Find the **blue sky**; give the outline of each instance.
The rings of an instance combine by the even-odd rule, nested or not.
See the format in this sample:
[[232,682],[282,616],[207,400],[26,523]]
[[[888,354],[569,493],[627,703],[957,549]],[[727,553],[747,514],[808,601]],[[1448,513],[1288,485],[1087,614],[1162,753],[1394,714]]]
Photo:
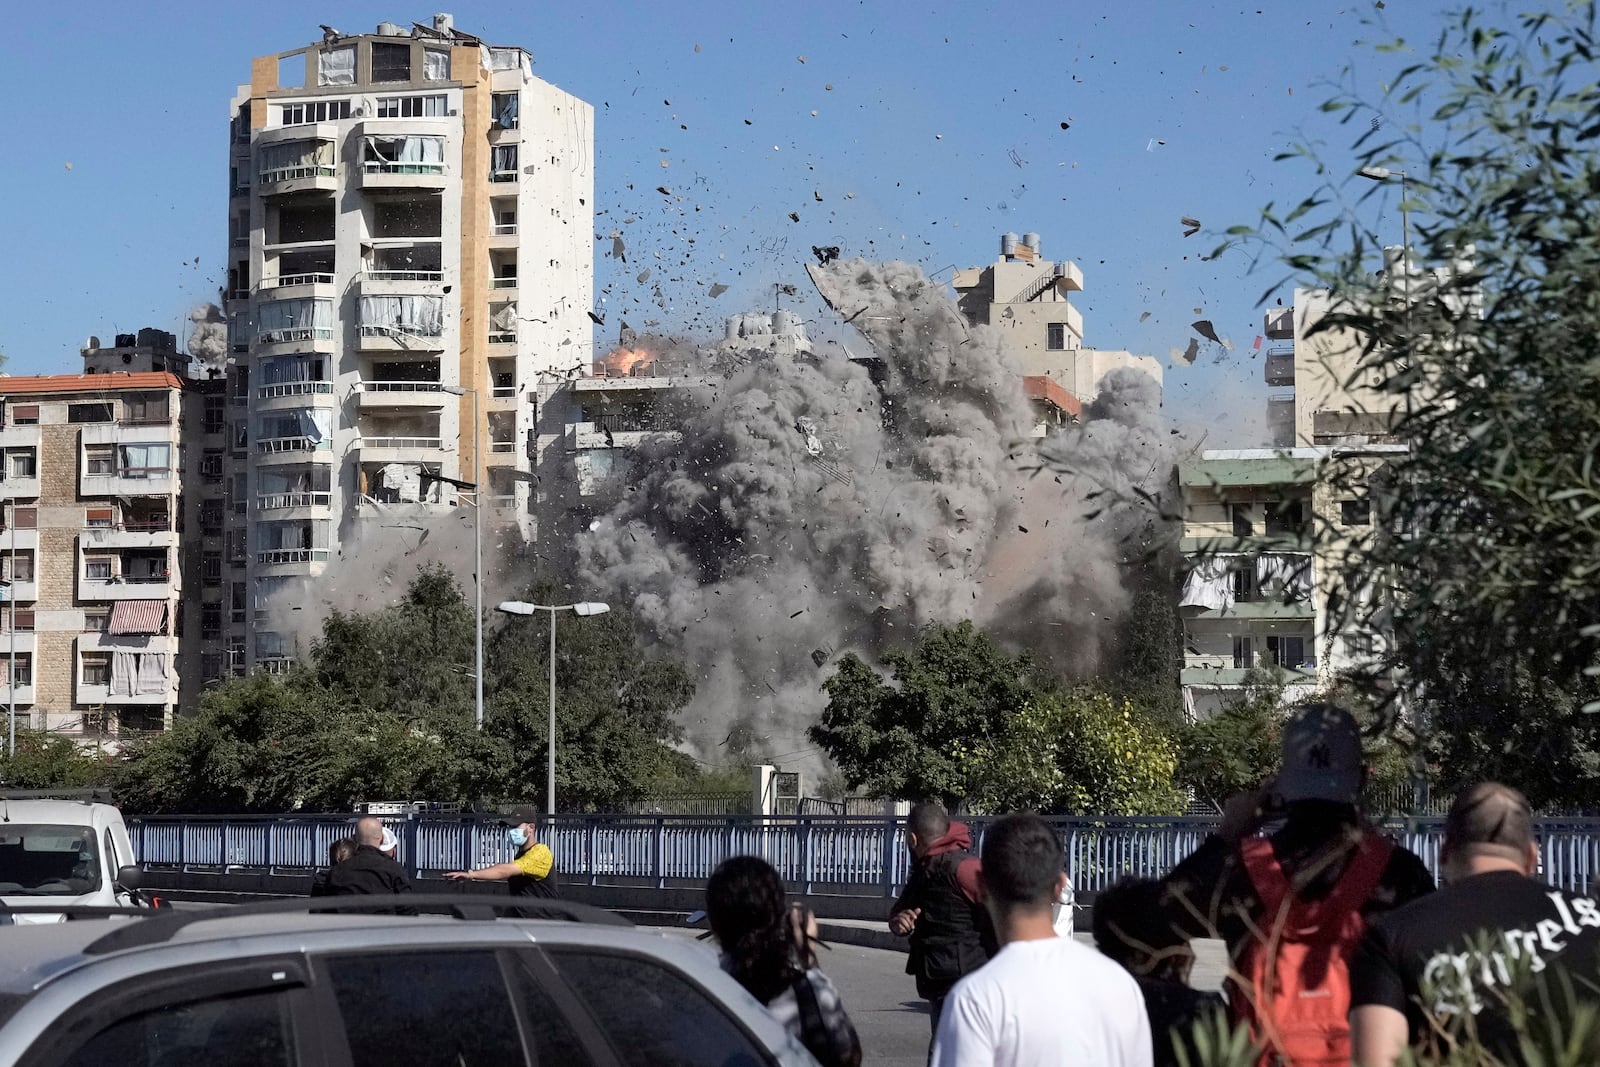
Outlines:
[[[1361,23],[1375,5],[1245,0],[1223,3],[1136,0],[1088,5],[820,3],[454,3],[458,28],[533,52],[536,73],[596,106],[597,292],[609,317],[598,343],[613,341],[618,320],[671,333],[719,332],[724,315],[772,302],[774,282],[802,283],[811,244],[839,244],[847,255],[910,259],[932,271],[992,262],[1002,231],[1041,232],[1046,258],[1073,258],[1084,270],[1087,344],[1167,356],[1187,344],[1193,319],[1210,318],[1235,349],[1204,345],[1198,364],[1168,369],[1167,406],[1180,426],[1210,430],[1208,444],[1250,444],[1266,396],[1251,344],[1260,327],[1256,301],[1278,272],[1247,273],[1245,256],[1201,261],[1216,241],[1207,234],[1182,238],[1182,215],[1215,230],[1254,219],[1263,203],[1299,200],[1315,183],[1308,167],[1271,161],[1297,140],[1328,140],[1337,160],[1350,137],[1316,110],[1343,67],[1354,62],[1359,86],[1376,98],[1388,66],[1353,42],[1376,35]],[[0,75],[12,105],[0,221],[8,240],[0,340],[11,374],[76,371],[81,339],[154,325],[176,330],[191,305],[214,297],[224,271],[227,102],[255,56],[310,44],[326,21],[347,32],[370,32],[378,21],[427,20],[434,10],[387,2],[170,3],[30,7],[25,36]],[[1392,0],[1378,15],[1405,37],[1431,42],[1444,4]],[[625,235],[629,263],[609,258],[613,229]],[[1399,234],[1392,196],[1374,224]],[[828,320],[815,298],[802,293],[805,314]],[[706,292],[716,282],[732,287],[714,300]]]

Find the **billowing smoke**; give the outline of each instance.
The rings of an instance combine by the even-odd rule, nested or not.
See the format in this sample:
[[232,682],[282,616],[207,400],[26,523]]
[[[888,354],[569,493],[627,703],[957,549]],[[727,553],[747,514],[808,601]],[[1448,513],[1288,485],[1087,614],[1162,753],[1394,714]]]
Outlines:
[[203,362],[208,368],[221,369],[227,365],[229,352],[227,322],[226,315],[220,307],[212,302],[194,307],[189,314],[191,325],[187,343],[189,354]]
[[769,756],[804,763],[804,731],[820,711],[827,660],[848,648],[870,658],[927,622],[970,618],[989,624],[1020,608],[1034,614],[1032,629],[1046,638],[1059,631],[1063,670],[1093,669],[1106,625],[1124,606],[1116,539],[1127,524],[1123,505],[1110,502],[1093,518],[1083,498],[1097,485],[1119,492],[1146,482],[1159,486],[1158,401],[1134,382],[1108,381],[1103,421],[1049,444],[1068,453],[1075,475],[1028,474],[1040,462],[1020,374],[990,330],[966,325],[941,287],[907,264],[873,265],[857,260],[811,270],[820,290],[870,345],[872,359],[857,362],[837,354],[793,359],[755,354],[680,397],[681,440],[649,441],[612,507],[578,543],[582,587],[629,602],[659,639],[682,653],[699,675],[699,690],[684,723],[695,746],[711,756],[735,726],[744,726]]

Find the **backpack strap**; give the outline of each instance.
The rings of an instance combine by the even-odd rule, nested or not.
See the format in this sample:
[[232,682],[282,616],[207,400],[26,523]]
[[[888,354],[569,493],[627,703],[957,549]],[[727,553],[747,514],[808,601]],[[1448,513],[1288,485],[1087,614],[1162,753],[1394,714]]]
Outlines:
[[1348,863],[1328,896],[1319,901],[1302,901],[1297,899],[1268,838],[1250,838],[1240,843],[1241,859],[1256,894],[1267,914],[1277,915],[1287,899],[1297,921],[1319,922],[1325,915],[1345,915],[1358,912],[1378,886],[1393,854],[1393,843],[1381,834],[1364,832]]
[[1322,908],[1334,915],[1357,913],[1364,906],[1378,886],[1393,854],[1393,844],[1386,836],[1371,832],[1363,832],[1361,840],[1345,870],[1329,895],[1321,904]]
[[1292,891],[1269,839],[1264,837],[1250,837],[1241,842],[1239,847],[1241,860],[1254,891],[1268,914],[1276,914]]

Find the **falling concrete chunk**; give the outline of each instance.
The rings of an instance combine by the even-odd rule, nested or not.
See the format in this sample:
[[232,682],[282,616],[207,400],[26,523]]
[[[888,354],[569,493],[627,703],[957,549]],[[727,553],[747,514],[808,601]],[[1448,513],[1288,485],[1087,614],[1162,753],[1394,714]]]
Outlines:
[[718,297],[727,291],[730,286],[720,283],[715,283],[708,289],[708,295],[712,298]]

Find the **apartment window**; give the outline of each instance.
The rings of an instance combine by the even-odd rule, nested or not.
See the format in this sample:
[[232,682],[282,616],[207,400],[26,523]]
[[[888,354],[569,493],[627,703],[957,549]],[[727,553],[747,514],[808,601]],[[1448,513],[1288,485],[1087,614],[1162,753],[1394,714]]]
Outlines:
[[1233,641],[1233,665],[1235,669],[1248,669],[1255,667],[1253,638],[1248,636],[1234,636]]
[[218,551],[207,551],[202,554],[201,567],[203,583],[207,585],[219,585],[222,577],[222,554]]
[[424,79],[431,82],[436,81],[446,81],[450,79],[450,55],[448,51],[433,49],[424,49]]
[[223,653],[206,652],[202,654],[202,670],[203,680],[207,683],[219,681],[223,676]]
[[1279,636],[1269,636],[1266,640],[1268,654],[1276,666],[1287,668],[1298,668],[1306,663],[1305,650],[1305,639],[1301,637]]
[[159,393],[138,393],[125,395],[123,402],[123,423],[163,423],[169,420],[169,395],[163,391]]
[[236,425],[233,440],[233,452],[245,452],[248,448],[248,421],[241,419]]
[[[242,406],[248,404],[249,384],[249,366],[237,366],[229,368],[230,386],[230,396],[235,406]],[[230,322],[230,330],[235,325]]]
[[33,685],[32,670],[32,653],[15,653],[14,658],[14,665],[12,669],[11,684],[15,687],[24,687]]
[[171,472],[171,447],[165,443],[117,445],[119,473],[123,478],[147,478],[168,476]]
[[443,117],[447,115],[447,97],[441,93],[437,95],[397,97],[379,97],[377,107],[377,118]]
[[248,478],[246,473],[236,473],[233,478],[231,497],[234,513],[242,515],[246,513],[248,502]]
[[1053,351],[1066,350],[1066,323],[1047,323],[1047,349]]
[[224,457],[220,452],[209,450],[202,457],[200,465],[200,476],[214,481],[222,476],[224,468]]
[[114,445],[90,445],[85,447],[85,474],[93,476],[110,476],[116,474],[116,459]]
[[282,105],[280,111],[280,125],[289,126],[351,118],[351,102],[347,99],[288,104]]
[[85,527],[92,529],[104,529],[113,527],[115,523],[115,513],[113,508],[88,508],[85,513]]
[[519,122],[519,93],[515,92],[492,93],[492,113],[494,123],[504,129],[517,129]]
[[84,614],[84,631],[91,633],[105,633],[109,628],[110,608],[87,609]]
[[222,611],[220,603],[204,603],[201,607],[201,638],[211,639],[220,637],[222,628]]
[[1231,504],[1229,507],[1234,537],[1249,537],[1254,535],[1254,527],[1251,504]]
[[110,581],[114,576],[114,559],[109,556],[86,556],[84,562],[84,577],[89,580],[102,581]]
[[81,657],[81,684],[87,686],[106,686],[110,685],[111,661],[111,653],[100,651],[85,651]]
[[1304,502],[1299,499],[1280,502],[1267,510],[1266,529],[1267,534],[1287,534],[1298,535],[1305,532]]
[[1341,523],[1346,526],[1369,526],[1371,521],[1371,509],[1370,500],[1365,499],[1340,500]]
[[34,555],[31,550],[12,552],[8,550],[5,554],[3,562],[0,562],[0,573],[9,581],[23,583],[35,581]]
[[1371,658],[1375,651],[1375,643],[1373,635],[1369,633],[1357,632],[1343,635],[1343,642],[1346,655],[1351,659],[1362,660]]
[[18,405],[10,409],[10,424],[15,425],[37,425],[39,421],[39,405]]
[[208,395],[204,397],[203,422],[202,429],[204,433],[215,434],[223,432],[225,428],[226,397],[219,395]]
[[230,637],[228,641],[227,656],[229,673],[236,676],[242,676],[245,672],[245,639],[241,637]]
[[[23,507],[13,507],[12,512],[16,529],[23,530],[37,529],[37,506],[31,505]],[[0,529],[4,529],[3,513],[0,513]]]
[[518,166],[518,144],[492,146],[491,180],[496,182],[513,181],[517,180]]
[[224,511],[220,503],[208,503],[199,510],[199,518],[202,534],[206,536],[215,536],[221,533],[224,520]]
[[371,46],[371,83],[382,83],[405,82],[411,80],[411,46],[407,44],[395,44],[374,42]]
[[105,423],[113,421],[113,405],[109,402],[68,404],[68,423]]
[[[35,628],[35,610],[31,609],[17,609],[14,614],[15,618],[14,627],[16,632],[32,632]],[[0,623],[11,624],[11,612],[9,607],[4,613],[0,613]]]
[[246,583],[241,581],[231,582],[230,595],[230,617],[233,624],[242,624],[245,620],[246,605],[247,601]]
[[7,476],[14,479],[29,479],[37,477],[37,457],[34,449],[24,449],[12,450],[7,453]]

